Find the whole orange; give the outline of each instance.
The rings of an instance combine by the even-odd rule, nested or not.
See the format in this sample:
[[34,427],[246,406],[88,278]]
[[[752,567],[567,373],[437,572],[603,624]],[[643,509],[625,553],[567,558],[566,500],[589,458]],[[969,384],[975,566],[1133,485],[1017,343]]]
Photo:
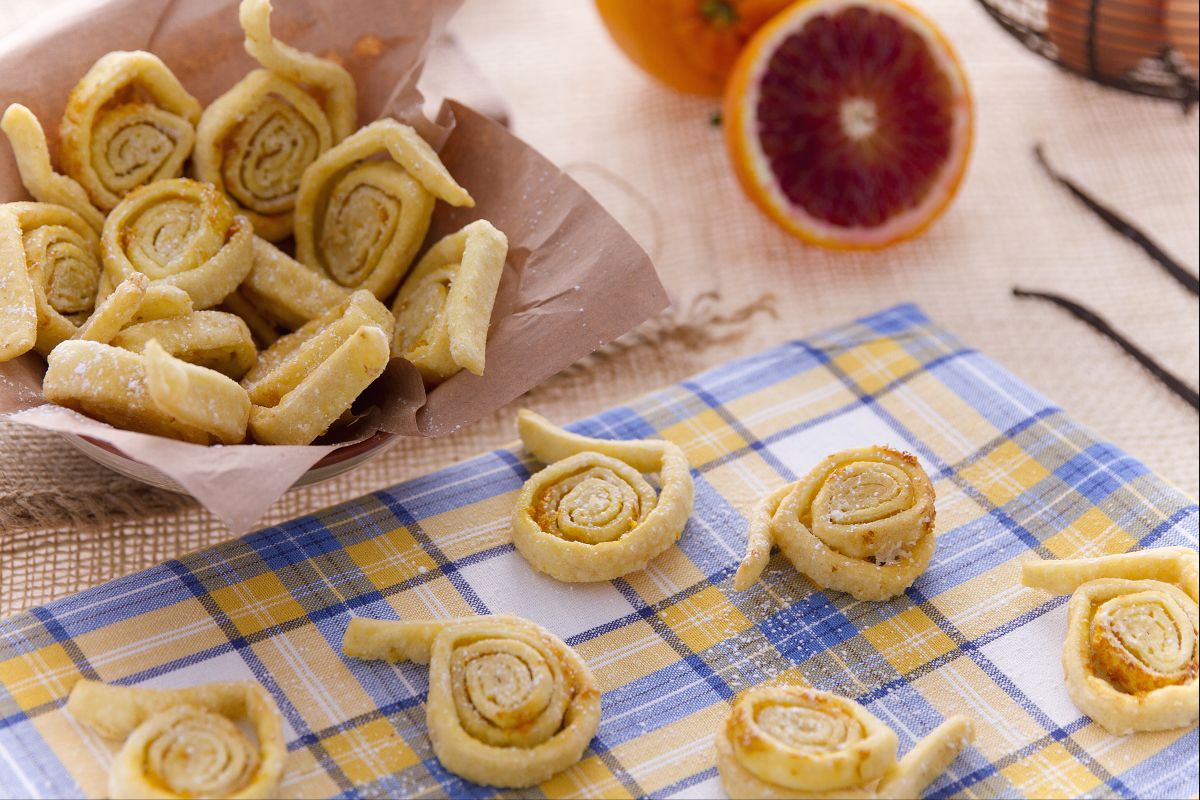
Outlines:
[[685,93],[712,96],[721,95],[726,78],[745,42],[773,15],[790,4],[794,0],[596,0],[596,7],[613,40],[636,65],[671,88]]

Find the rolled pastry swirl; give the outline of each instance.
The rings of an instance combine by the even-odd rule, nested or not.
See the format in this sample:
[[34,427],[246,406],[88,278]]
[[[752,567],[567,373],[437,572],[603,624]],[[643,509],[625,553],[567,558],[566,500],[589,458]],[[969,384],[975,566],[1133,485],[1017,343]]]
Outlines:
[[820,586],[849,593],[859,600],[885,600],[904,592],[927,567],[935,550],[933,485],[915,457],[883,446],[842,451],[826,458],[801,480],[778,490],[766,498],[751,518],[747,553],[735,575],[735,590],[745,590],[757,579],[768,560],[772,543],[776,543],[794,566]]
[[122,429],[152,434],[200,444],[210,444],[218,440],[211,433],[184,422],[160,407],[151,396],[147,382],[146,362],[141,354],[95,341],[71,340],[59,344],[47,357],[48,368],[43,379],[42,392],[47,401],[79,412]]
[[0,363],[20,356],[33,348],[38,338],[38,310],[32,281],[28,273],[20,226],[7,206],[0,206]]
[[808,688],[758,687],[745,691],[735,702],[723,730],[716,735],[717,764],[722,783],[732,798],[920,798],[925,787],[943,773],[973,738],[973,726],[967,718],[958,715],[944,721],[897,763],[897,738],[894,732],[858,703],[833,694]]
[[150,340],[156,340],[166,352],[189,363],[215,370],[235,380],[240,379],[257,361],[257,353],[248,325],[236,315],[220,311],[204,310],[164,319],[156,319],[130,325],[122,329],[112,338],[110,343],[140,354]]
[[320,435],[350,407],[361,392],[382,373],[389,359],[393,320],[387,309],[368,292],[360,290],[323,315],[278,340],[259,355],[258,361],[242,380],[252,402],[250,426],[256,440],[264,444],[307,444]]
[[280,338],[281,332],[271,320],[267,319],[251,301],[239,290],[227,296],[220,307],[224,311],[234,314],[243,320],[251,332],[257,345],[261,348],[267,348]]
[[52,204],[69,209],[79,216],[97,233],[101,230],[105,216],[91,202],[85,189],[72,178],[56,173],[53,168],[43,128],[33,113],[23,105],[13,104],[7,108],[0,122],[0,127],[9,138],[23,185],[36,200],[42,203]]
[[102,56],[71,91],[60,127],[60,154],[65,172],[85,188],[93,204],[106,212],[116,207],[124,196],[140,186],[180,176],[195,141],[194,127],[200,118],[201,107],[157,56],[143,51],[117,52]]
[[155,283],[178,287],[190,295],[197,309],[215,306],[236,289],[250,271],[252,264],[252,232],[250,224],[244,217],[236,216],[229,201],[212,185],[181,178],[156,182],[132,191],[106,218],[101,239],[105,278],[113,287],[136,272],[143,273]]
[[464,369],[476,375],[483,375],[488,327],[507,252],[507,238],[486,220],[477,220],[436,243],[421,259],[403,283],[392,307],[397,320],[393,352],[414,364],[428,383],[437,383]]
[[162,411],[181,423],[205,432],[221,444],[236,444],[245,440],[252,405],[245,390],[236,381],[217,371],[189,363],[168,354],[156,340],[151,339],[143,349],[147,388],[153,403]]
[[407,270],[427,232],[436,197],[454,206],[471,206],[475,203],[466,191],[456,183],[431,147],[410,127],[388,118],[367,125],[319,157],[304,173],[296,200],[295,231],[297,260],[347,288],[368,290],[381,300],[389,297]]
[[[109,793],[113,800],[128,798],[262,798],[275,796],[286,758],[281,717],[273,698],[260,685],[248,682],[215,683],[182,689],[155,689],[115,686],[84,679],[74,686],[65,709],[105,738],[125,740],[110,772]],[[235,723],[244,719],[253,729],[257,742],[253,742]]]
[[[32,348],[45,356],[60,342],[72,338],[94,309],[101,271],[99,238],[83,218],[66,208],[41,202],[17,202],[0,206],[5,212],[0,217],[0,275],[8,276],[0,285],[0,292],[13,292],[14,300],[0,304],[10,314],[19,314],[20,323],[5,324],[3,329],[11,332],[21,330],[22,352]],[[32,306],[34,321],[34,339],[29,341],[29,311]],[[4,347],[0,345],[0,361],[5,360]],[[24,300],[15,300],[18,292]]]
[[1195,725],[1200,714],[1200,694],[1197,687],[1197,553],[1187,548],[1173,547],[1098,558],[1025,563],[1021,582],[1057,593],[1073,592],[1068,605],[1068,629],[1062,659],[1068,694],[1078,708],[1111,733],[1121,735],[1136,731],[1167,730]]
[[134,273],[124,280],[97,305],[94,311],[79,328],[73,338],[81,340],[108,343],[132,320],[142,306],[149,286],[149,280],[144,274]]
[[197,127],[193,161],[196,178],[218,185],[251,221],[257,235],[274,242],[287,237],[292,231],[294,205],[302,174],[316,158],[354,131],[356,119],[356,89],[351,75],[338,64],[295,49],[275,40],[270,31],[270,0],[243,0],[239,9],[247,52],[266,68],[253,71],[206,108]]
[[[517,419],[518,431],[526,448],[539,460],[550,465],[527,480],[518,497],[512,524],[514,546],[534,568],[562,581],[577,582],[610,580],[641,569],[675,542],[681,534],[692,511],[693,483],[687,458],[676,444],[662,440],[611,441],[589,438],[563,430],[531,411],[521,410]],[[658,473],[661,490],[658,494],[642,473]]]
[[255,237],[253,243],[253,266],[238,291],[250,304],[268,319],[293,331],[345,301],[351,292],[322,275],[305,267],[265,240]]
[[589,669],[576,652],[549,631],[516,616],[496,615],[435,622],[403,622],[351,619],[342,647],[347,656],[369,659],[406,660],[430,664],[426,718],[434,751],[445,769],[474,782],[499,787],[526,788],[540,783],[578,762],[597,729],[600,716],[600,693]]

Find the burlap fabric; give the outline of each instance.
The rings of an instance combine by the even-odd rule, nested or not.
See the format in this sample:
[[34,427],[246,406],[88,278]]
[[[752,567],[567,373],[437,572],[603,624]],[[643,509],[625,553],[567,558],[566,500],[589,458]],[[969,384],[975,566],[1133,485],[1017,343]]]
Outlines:
[[[660,88],[631,67],[606,38],[591,4],[582,0],[470,0],[451,26],[464,49],[489,76],[508,104],[516,131],[591,189],[650,251],[677,305],[672,314],[520,400],[559,421],[590,413],[726,360],[909,299],[1193,496],[1197,493],[1200,432],[1196,414],[1111,345],[1053,307],[1011,298],[1012,285],[1066,292],[1097,310],[1186,380],[1196,383],[1200,356],[1198,303],[1129,244],[1111,233],[1037,169],[1030,148],[1040,141],[1055,164],[1137,222],[1194,271],[1198,260],[1198,114],[1091,86],[1034,57],[994,25],[977,4],[963,0],[918,0],[955,41],[973,85],[978,109],[976,146],[968,178],[948,215],[919,240],[876,254],[834,254],[803,246],[776,230],[743,197],[728,166],[712,101],[681,97]],[[51,435],[0,423],[0,611],[4,616],[227,537],[221,524],[189,500],[136,485],[93,464]],[[425,472],[514,438],[510,408],[446,440],[406,442],[347,476],[285,495],[262,521],[271,524]],[[68,0],[0,0],[0,30],[20,31],[20,23],[57,12]]]

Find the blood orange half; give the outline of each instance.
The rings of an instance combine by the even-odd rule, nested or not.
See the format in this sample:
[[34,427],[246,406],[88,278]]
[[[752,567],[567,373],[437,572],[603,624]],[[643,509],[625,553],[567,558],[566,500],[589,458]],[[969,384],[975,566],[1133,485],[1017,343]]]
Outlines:
[[726,140],[738,177],[749,196],[778,224],[805,241],[840,249],[876,249],[915,236],[930,224],[949,204],[965,172],[972,140],[972,104],[966,79],[950,45],[929,19],[896,0],[801,0],[780,13],[758,32],[741,54],[725,91]]

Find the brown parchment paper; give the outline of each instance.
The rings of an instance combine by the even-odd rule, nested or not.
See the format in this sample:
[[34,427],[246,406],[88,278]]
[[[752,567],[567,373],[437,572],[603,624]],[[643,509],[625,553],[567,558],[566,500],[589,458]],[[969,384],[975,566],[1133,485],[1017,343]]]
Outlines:
[[[34,353],[0,366],[0,411],[11,421],[102,441],[171,477],[237,534],[246,531],[301,474],[332,450],[382,429],[404,436],[446,436],[483,417],[664,308],[668,301],[648,256],[608,213],[572,179],[494,120],[462,104],[446,102],[434,122],[424,116],[417,86],[428,49],[460,2],[446,0],[276,0],[271,24],[277,37],[300,48],[339,60],[356,77],[360,123],[388,115],[413,125],[439,150],[449,170],[477,201],[473,209],[453,209],[439,203],[427,243],[475,219],[486,218],[507,234],[510,246],[489,333],[485,376],[460,373],[426,394],[414,367],[396,358],[355,407],[370,413],[337,441],[304,447],[246,445],[205,447],[115,428],[43,402],[39,386],[45,365]],[[99,56],[113,50],[147,49],[161,57],[202,104],[212,100],[257,65],[243,51],[236,0],[111,0],[20,39],[0,57],[0,108],[21,101],[42,119],[54,151],[58,124],[69,90]],[[26,198],[9,147],[0,144],[0,203]],[[478,86],[467,86],[463,94],[478,96]],[[454,92],[438,82],[439,95]]]

